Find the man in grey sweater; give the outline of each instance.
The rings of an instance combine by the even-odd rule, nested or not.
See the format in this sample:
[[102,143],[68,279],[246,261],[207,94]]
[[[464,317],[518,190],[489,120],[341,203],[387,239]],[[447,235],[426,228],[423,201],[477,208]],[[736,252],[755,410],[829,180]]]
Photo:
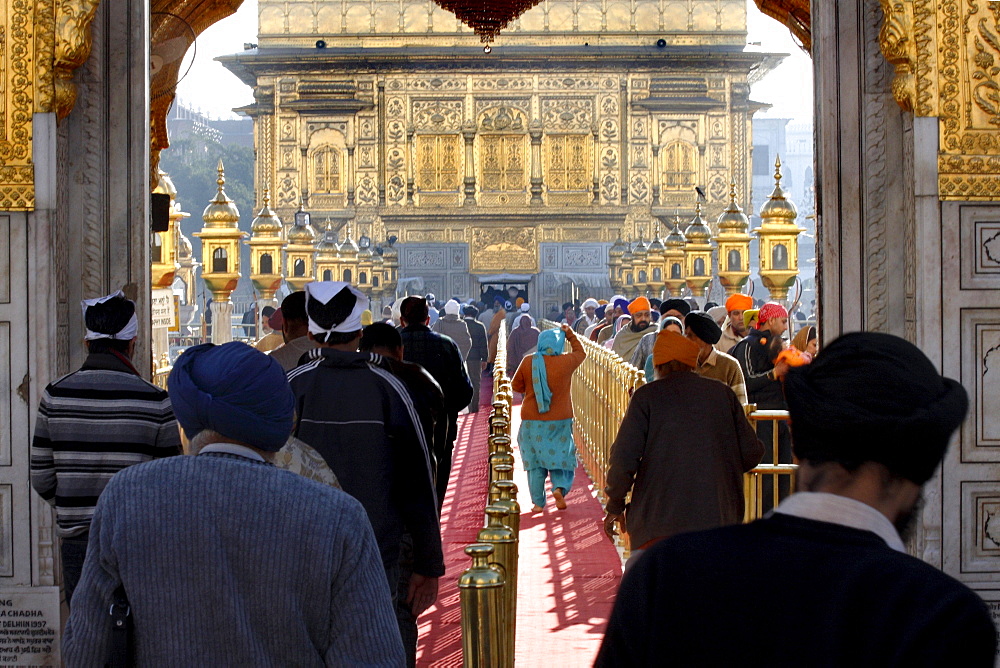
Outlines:
[[190,456],[170,458],[128,468],[112,478],[97,504],[87,556],[64,637],[63,653],[67,666],[105,666],[111,631],[109,610],[115,590],[124,589],[134,622],[135,660],[137,665],[329,665],[403,666],[404,654],[378,549],[364,509],[348,494],[270,465],[268,460],[285,442],[293,427],[294,398],[279,363],[242,343],[235,342],[219,346],[207,344],[188,349],[179,359],[168,381],[177,420],[190,440]]

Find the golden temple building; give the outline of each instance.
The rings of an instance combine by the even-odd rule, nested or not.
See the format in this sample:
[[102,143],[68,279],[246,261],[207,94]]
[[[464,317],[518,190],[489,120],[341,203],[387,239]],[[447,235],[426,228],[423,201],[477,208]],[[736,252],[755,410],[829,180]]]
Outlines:
[[367,3],[260,0],[258,45],[221,61],[255,90],[255,103],[241,110],[254,118],[257,155],[256,190],[271,189],[273,209],[287,225],[301,205],[315,221],[331,220],[340,240],[347,225],[382,249],[390,237],[398,238],[400,292],[430,292],[440,297],[475,297],[516,284],[540,314],[573,297],[610,294],[608,251],[617,237],[651,240],[655,226],[666,228],[677,212],[689,220],[694,214],[697,185],[706,191],[705,218],[714,221],[728,205],[731,181],[742,198],[750,191],[751,116],[764,106],[749,99],[749,85],[772,69],[782,56],[746,50],[746,3],[742,0],[717,0],[682,3],[660,0],[542,2],[516,20],[486,52],[476,34],[430,0]]

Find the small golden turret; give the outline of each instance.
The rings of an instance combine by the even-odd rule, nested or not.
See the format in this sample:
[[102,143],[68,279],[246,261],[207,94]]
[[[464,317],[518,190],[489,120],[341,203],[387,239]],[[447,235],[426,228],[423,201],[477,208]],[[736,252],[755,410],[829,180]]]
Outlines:
[[796,225],[797,210],[793,202],[786,197],[781,187],[780,156],[775,162],[775,189],[760,210],[761,226],[753,231],[759,239],[760,251],[760,273],[762,282],[769,291],[772,300],[784,302],[787,298],[789,289],[794,283],[799,271],[798,264],[798,235],[805,230]]
[[327,281],[341,281],[338,235],[331,220],[327,218],[315,247],[316,251],[316,273],[318,280]]
[[244,235],[238,226],[240,214],[235,202],[228,198],[224,190],[225,178],[223,161],[219,160],[217,171],[217,194],[205,209],[202,216],[204,224],[203,229],[194,235],[202,240],[202,260],[203,268],[202,277],[216,301],[227,301],[240,276],[240,242]]
[[284,246],[285,254],[285,281],[297,291],[304,289],[304,285],[315,280],[316,239],[318,235],[310,222],[309,214],[300,210],[294,217],[294,223],[287,232],[287,241]]
[[271,209],[269,191],[265,189],[263,196],[263,205],[251,225],[251,237],[245,243],[250,247],[251,277],[254,286],[264,301],[271,302],[282,283],[281,268],[281,252],[283,244],[282,235],[283,225],[276,213]]
[[665,283],[670,297],[681,297],[685,283],[685,248],[687,244],[687,240],[680,228],[681,221],[679,215],[675,215],[669,233],[664,242],[666,249],[665,254]]
[[704,297],[711,281],[712,275],[712,259],[711,230],[705,223],[701,215],[701,204],[699,200],[696,205],[696,215],[685,231],[687,242],[684,250],[685,256],[685,281],[688,287],[695,296]]
[[750,273],[749,261],[751,237],[749,233],[749,220],[736,200],[736,184],[731,182],[730,193],[730,205],[719,217],[717,223],[718,233],[715,238],[718,249],[719,267],[718,275],[727,297],[740,292],[748,280]]

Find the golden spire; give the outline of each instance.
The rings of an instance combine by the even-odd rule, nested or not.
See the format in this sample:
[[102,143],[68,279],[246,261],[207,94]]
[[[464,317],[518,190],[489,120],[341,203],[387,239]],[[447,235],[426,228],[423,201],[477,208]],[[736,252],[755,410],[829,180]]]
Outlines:
[[720,216],[717,221],[718,228],[721,232],[726,230],[744,233],[749,229],[749,220],[736,200],[736,187],[735,182],[731,182],[730,187],[730,201],[729,205]]
[[225,184],[224,166],[220,157],[217,169],[218,173],[217,183],[218,187],[217,194],[203,212],[203,218],[206,227],[237,227],[240,214],[233,200],[229,199],[223,188]]
[[775,165],[775,186],[767,202],[765,202],[760,211],[760,217],[766,221],[768,219],[784,219],[792,223],[797,216],[797,209],[792,201],[787,199],[780,184],[782,177],[780,156],[777,155]]
[[280,236],[283,226],[278,216],[269,206],[270,202],[269,189],[265,188],[263,195],[263,205],[251,225],[251,232],[254,237],[276,237]]

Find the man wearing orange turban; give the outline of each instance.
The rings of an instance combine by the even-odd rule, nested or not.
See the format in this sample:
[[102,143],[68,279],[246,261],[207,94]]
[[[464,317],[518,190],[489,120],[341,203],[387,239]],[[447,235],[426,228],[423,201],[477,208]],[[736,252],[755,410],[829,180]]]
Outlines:
[[[658,334],[652,353],[658,379],[639,387],[634,393],[610,453],[606,490],[607,514],[603,525],[608,538],[614,541],[616,522],[630,534],[633,551],[629,562],[654,543],[675,534],[740,523],[744,514],[743,474],[759,464],[765,449],[754,433],[734,392],[724,383],[694,373],[700,351],[697,345],[682,335],[666,329]],[[632,497],[626,513],[625,499],[630,491]]]
[[628,312],[631,316],[631,323],[615,335],[612,349],[626,361],[632,360],[633,354],[643,336],[651,331],[656,331],[651,329],[651,302],[644,296],[640,296],[628,304]]
[[754,306],[753,297],[738,293],[729,297],[724,305],[728,315],[722,326],[722,335],[720,339],[715,345],[716,349],[722,352],[727,353],[747,335],[747,328],[744,324],[743,311],[750,309]]

